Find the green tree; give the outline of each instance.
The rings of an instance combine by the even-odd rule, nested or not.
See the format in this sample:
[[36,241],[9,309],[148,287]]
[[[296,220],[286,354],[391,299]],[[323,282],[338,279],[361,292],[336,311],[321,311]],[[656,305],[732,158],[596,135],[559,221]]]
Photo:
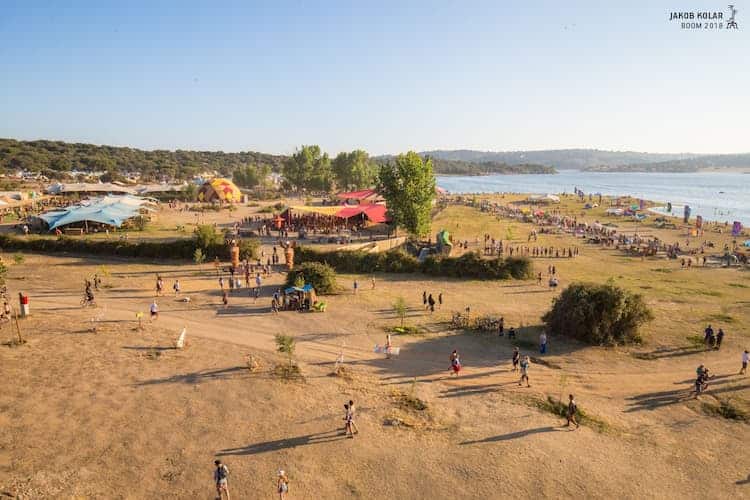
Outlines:
[[332,162],[332,170],[338,187],[344,189],[349,190],[364,189],[370,187],[375,183],[377,176],[377,169],[375,163],[371,161],[368,154],[362,150],[357,150],[350,152],[340,152]]
[[282,174],[286,185],[295,191],[311,190],[322,191],[331,191],[333,184],[333,174],[329,157],[326,153],[322,153],[318,145],[307,146],[303,145],[301,149],[299,149],[283,163]]
[[202,265],[205,260],[205,255],[202,249],[200,248],[196,248],[194,252],[193,257],[194,262],[200,266]]
[[407,311],[407,305],[405,300],[402,296],[398,296],[395,300],[392,306],[395,313],[400,319],[401,326],[403,329]]
[[393,226],[402,227],[415,236],[422,237],[430,233],[431,212],[432,202],[435,196],[435,179],[431,160],[422,158],[416,152],[410,152],[397,156],[395,160],[381,166],[378,177],[378,187],[379,191],[387,201],[388,211],[392,219]]
[[238,186],[251,189],[257,187],[262,184],[270,172],[270,169],[266,166],[251,166],[247,165],[234,171],[232,179]]
[[275,336],[275,340],[277,347],[277,351],[283,353],[287,355],[290,369],[293,365],[293,357],[295,350],[296,346],[296,342],[293,336],[277,333]]
[[653,315],[641,295],[632,293],[611,283],[603,284],[581,283],[573,283],[554,299],[552,308],[542,317],[550,334],[568,337],[596,345],[613,345],[641,342],[639,326],[653,319]]

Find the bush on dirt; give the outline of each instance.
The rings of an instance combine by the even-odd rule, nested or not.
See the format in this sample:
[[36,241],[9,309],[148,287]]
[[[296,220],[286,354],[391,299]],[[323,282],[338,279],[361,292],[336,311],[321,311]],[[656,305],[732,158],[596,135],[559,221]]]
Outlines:
[[299,278],[302,278],[306,284],[311,284],[319,294],[328,294],[337,290],[336,273],[334,269],[329,265],[317,262],[305,262],[294,267],[287,275],[286,286],[296,286],[299,282]]
[[630,292],[613,284],[574,283],[567,288],[554,300],[552,308],[542,318],[551,334],[573,338],[593,345],[614,345],[640,342],[639,326],[653,319],[653,315],[641,296]]

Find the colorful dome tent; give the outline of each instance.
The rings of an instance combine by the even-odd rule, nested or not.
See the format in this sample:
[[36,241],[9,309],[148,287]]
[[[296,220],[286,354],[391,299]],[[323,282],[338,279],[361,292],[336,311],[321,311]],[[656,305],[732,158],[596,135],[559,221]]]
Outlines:
[[240,190],[232,181],[225,178],[216,178],[204,183],[200,188],[198,192],[198,201],[212,202],[216,201],[220,202],[237,203],[242,202],[242,194]]

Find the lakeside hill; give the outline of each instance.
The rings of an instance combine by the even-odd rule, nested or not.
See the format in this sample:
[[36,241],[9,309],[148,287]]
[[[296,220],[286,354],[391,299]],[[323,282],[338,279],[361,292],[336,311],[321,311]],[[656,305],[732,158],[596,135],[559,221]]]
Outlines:
[[750,168],[750,153],[742,154],[707,155],[691,158],[651,163],[641,163],[611,166],[607,165],[599,165],[585,168],[589,171],[612,172],[695,172],[704,169],[741,168]]
[[[499,175],[538,174],[556,174],[557,170],[553,167],[545,165],[528,163],[512,164],[496,161],[469,161],[445,159],[437,157],[433,157],[427,154],[419,153],[422,157],[429,157],[432,161],[434,173],[438,175],[462,175],[466,176]],[[385,163],[393,159],[395,155],[385,155],[374,158],[375,162],[379,164]]]
[[133,148],[46,140],[24,141],[0,138],[0,171],[12,172],[20,170],[39,172],[51,178],[72,170],[99,172],[116,172],[120,173],[139,172],[145,178],[156,179],[162,177],[183,180],[206,171],[217,171],[224,175],[230,175],[233,171],[246,165],[267,166],[277,172],[280,168],[285,156],[254,152],[227,153],[220,151],[153,150],[149,151]]
[[559,149],[557,150],[518,151],[507,151],[443,150],[425,151],[420,154],[444,160],[472,162],[470,163],[497,162],[511,165],[528,164],[535,164],[548,166],[558,169],[585,169],[591,167],[654,163],[688,159],[700,156],[689,153],[679,153],[673,154],[626,151],[609,151],[594,149]]

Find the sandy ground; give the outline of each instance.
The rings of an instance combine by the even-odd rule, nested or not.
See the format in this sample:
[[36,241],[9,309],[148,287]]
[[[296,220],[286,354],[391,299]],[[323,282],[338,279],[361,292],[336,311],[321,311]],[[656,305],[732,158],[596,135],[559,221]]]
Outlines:
[[[267,280],[257,304],[245,290],[233,293],[228,309],[223,309],[213,266],[27,254],[22,264],[7,255],[9,292],[23,291],[31,295],[32,316],[19,322],[27,344],[0,348],[0,498],[213,498],[212,461],[220,456],[229,467],[232,498],[275,498],[275,472],[282,467],[291,479],[289,498],[504,498],[508,497],[681,498],[750,498],[749,424],[707,415],[702,405],[720,400],[746,404],[750,399],[750,377],[738,376],[740,354],[750,343],[750,274],[734,269],[680,269],[679,262],[627,257],[615,250],[584,247],[578,259],[539,259],[534,262],[541,272],[554,263],[563,287],[574,280],[609,280],[644,294],[657,318],[645,328],[648,342],[640,348],[597,349],[551,337],[549,353],[542,358],[534,351],[539,322],[556,293],[530,282],[489,282],[431,279],[416,275],[377,275],[374,291],[369,276],[339,276],[342,293],[324,298],[329,305],[327,313],[270,313],[270,295],[284,280],[280,273]],[[474,314],[504,314],[507,326],[518,326],[521,351],[543,360],[531,366],[531,388],[517,386],[518,375],[510,371],[511,342],[488,334],[461,334],[447,328],[451,313],[470,305]],[[455,207],[439,215],[434,225],[467,240],[486,231],[502,236],[510,228],[521,245],[531,227],[483,216],[468,207]],[[407,322],[424,328],[424,334],[393,337],[402,354],[388,361],[372,350],[384,341],[385,329],[398,324],[390,305],[400,295],[411,305]],[[582,409],[602,423],[570,431],[559,417],[539,409],[539,401],[573,393]],[[275,351],[274,334],[294,334],[304,381],[286,381],[273,374],[274,365],[287,362]],[[189,304],[169,293],[158,299],[161,317],[138,328],[137,312],[148,312],[157,273],[165,278],[167,292],[178,278]],[[700,334],[707,321],[729,332],[720,352],[692,349],[685,337]],[[96,273],[105,277],[97,308],[81,308],[82,281]],[[704,362],[716,375],[707,394],[696,400],[690,393],[696,366]],[[356,400],[359,433],[353,440],[343,436],[343,403]],[[446,305],[432,316],[421,308],[421,291],[444,294]],[[460,378],[448,377],[448,355],[458,348],[464,367]],[[163,231],[172,231],[169,220],[185,223],[195,215],[161,212]],[[428,409],[421,412],[398,404],[404,394],[423,399]],[[540,235],[539,244],[563,246],[575,243],[565,236]],[[181,328],[186,327],[189,345],[182,351],[172,347]],[[345,376],[332,376],[335,359],[343,352]],[[668,239],[682,238],[680,232],[640,228]],[[11,324],[0,328],[0,341],[8,341],[16,334]],[[226,214],[206,214],[207,222],[229,224]],[[725,234],[706,233],[719,246],[729,239]],[[247,368],[251,354],[261,365],[255,372]],[[354,278],[362,285],[356,297],[351,291]]]

